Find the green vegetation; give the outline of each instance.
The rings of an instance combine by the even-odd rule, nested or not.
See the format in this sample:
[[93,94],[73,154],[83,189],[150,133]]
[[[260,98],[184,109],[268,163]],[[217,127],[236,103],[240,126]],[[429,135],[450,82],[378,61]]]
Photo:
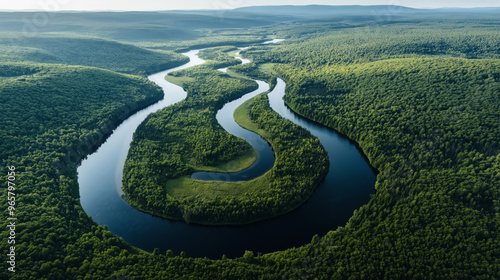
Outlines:
[[[346,228],[327,235],[323,245],[342,244],[329,259],[329,264],[344,268],[338,275],[342,277],[391,274],[394,278],[422,278],[427,275],[426,267],[433,265],[432,273],[448,279],[471,274],[471,264],[478,275],[489,275],[494,278],[499,276],[492,271],[499,271],[495,255],[498,251],[500,223],[499,222],[500,198],[499,177],[500,157],[498,153],[500,136],[499,109],[500,60],[472,60],[445,58],[428,58],[423,59],[398,59],[345,67],[320,69],[317,73],[291,71],[287,78],[295,87],[289,88],[287,102],[295,110],[308,117],[339,130],[358,142],[376,168],[380,170],[376,186],[377,192],[368,205],[362,208],[355,214]],[[321,278],[331,273],[318,268],[315,275]],[[391,261],[390,267],[380,268],[381,261]],[[471,254],[478,259],[472,262],[466,260]],[[347,262],[354,265],[355,269],[348,269]],[[356,246],[352,239],[364,246]],[[408,269],[410,259],[412,269]]]
[[[309,19],[265,28],[224,30],[219,17],[203,14],[196,23],[184,29],[161,22],[169,17],[147,13],[61,13],[51,17],[48,25],[39,27],[32,43],[21,34],[24,17],[31,18],[35,13],[2,13],[0,28],[2,41],[0,60],[20,63],[0,63],[0,104],[2,115],[0,125],[2,180],[7,181],[7,166],[16,166],[16,212],[16,273],[0,270],[0,279],[500,279],[499,192],[500,157],[498,152],[499,126],[499,18],[496,10],[492,12],[441,12],[425,17],[389,14],[390,20],[351,16],[333,21]],[[368,204],[358,210],[347,224],[304,246],[261,256],[246,251],[242,258],[215,260],[174,256],[171,251],[147,253],[132,247],[87,216],[79,204],[76,164],[114,125],[133,111],[160,98],[161,92],[144,79],[92,68],[34,64],[40,62],[90,65],[122,72],[143,74],[159,54],[165,62],[182,63],[175,55],[146,51],[108,39],[126,40],[142,47],[153,46],[167,50],[186,48],[193,44],[237,43],[239,34],[244,37],[241,42],[257,41],[271,35],[289,39],[278,46],[254,47],[245,52],[255,63],[276,63],[275,71],[288,82],[287,103],[299,113],[339,130],[358,142],[378,171],[377,192]],[[272,131],[277,121],[267,107],[265,97],[261,95],[247,108],[252,124],[263,122],[263,131]],[[102,50],[119,54],[124,48],[132,53],[143,52],[147,62],[139,65],[133,53],[121,62],[106,57]],[[202,68],[191,70],[217,81],[230,79]],[[57,48],[52,43],[65,38],[80,43]],[[234,66],[246,73],[255,72],[255,66]],[[185,85],[193,93],[197,86],[189,80]],[[102,43],[110,47],[85,49],[87,44],[96,46]],[[6,254],[9,250],[7,242],[2,242],[0,250]],[[74,57],[63,52],[69,49],[77,50]],[[7,196],[1,195],[0,204],[7,205]],[[88,63],[86,55],[100,57]],[[188,18],[182,14],[176,17],[169,15],[173,22],[182,17]],[[203,36],[207,28],[214,28],[213,33]],[[168,117],[171,108],[158,113]],[[6,240],[8,232],[3,230],[0,239]],[[47,37],[50,43],[34,42]],[[201,25],[210,17],[211,26]],[[233,80],[243,88],[246,82]],[[268,64],[260,68],[272,72]],[[237,116],[245,115],[241,108]],[[0,188],[6,194],[6,184]],[[181,161],[182,166],[192,167]]]
[[[392,58],[407,58],[427,56],[458,57],[473,59],[488,58],[500,59],[500,44],[496,27],[472,20],[469,25],[465,26],[459,21],[450,20],[439,24],[440,28],[435,28],[436,22],[430,22],[414,19],[412,23],[395,24],[382,28],[378,24],[358,27],[353,26],[349,28],[331,24],[304,26],[293,28],[286,26],[278,33],[283,37],[292,37],[279,45],[255,46],[242,52],[257,63],[266,63],[270,62],[288,64],[298,67],[313,68],[319,66],[333,66],[341,64],[363,63]],[[312,33],[313,28],[317,33]]]
[[[61,159],[68,157],[81,158],[91,147],[90,143],[86,143],[84,148],[80,142],[84,139],[91,139],[92,144],[97,143],[115,124],[129,115],[135,110],[158,101],[163,96],[163,92],[150,82],[141,78],[122,75],[108,71],[91,68],[55,65],[0,64],[0,76],[9,79],[4,79],[0,88],[3,119],[1,133],[3,147],[1,151],[1,158],[5,160],[12,156],[18,157],[27,153],[36,153],[40,150],[49,149],[53,157],[49,162],[53,164],[66,164]],[[67,154],[68,151],[79,151],[79,154]],[[98,104],[106,104],[104,107]]]
[[171,12],[101,12],[97,13],[79,12],[63,12],[53,13],[35,12],[3,13],[0,22],[0,30],[4,31],[15,32],[20,36],[29,36],[39,33],[58,33],[75,34],[112,39],[121,41],[142,43],[146,42],[173,43],[184,41],[190,43],[194,40],[205,37],[209,40],[217,34],[227,35],[233,33],[232,41],[243,42],[237,40],[236,35],[248,35],[240,28],[246,28],[265,25],[272,23],[266,16],[249,18],[231,16],[230,13],[220,13],[216,11],[209,14],[205,14],[194,12],[189,13]]
[[[228,101],[237,98],[243,93],[256,89],[257,85],[251,81],[231,78],[225,74],[205,66],[199,66],[175,72],[173,76],[188,76],[196,79],[196,83],[186,83],[182,85],[190,93],[184,102],[163,109],[160,113],[149,116],[136,132],[130,153],[134,153],[136,143],[140,141],[145,140],[137,152],[144,153],[143,149],[158,149],[159,164],[167,157],[178,157],[174,154],[185,154],[169,164],[172,168],[166,168],[167,164],[161,168],[165,178],[174,178],[205,165],[215,166],[251,152],[251,147],[244,141],[225,132],[216,121],[215,116],[217,110]],[[141,160],[156,160],[145,158]]]
[[[7,182],[7,167],[14,166],[16,175],[15,186],[16,202],[15,213],[19,219],[16,223],[16,274],[7,275],[7,267],[0,272],[2,279],[20,279],[41,278],[62,279],[66,273],[76,273],[77,267],[88,265],[93,257],[85,252],[87,246],[101,242],[102,252],[114,245],[132,253],[137,251],[101,227],[95,225],[79,205],[76,163],[108,134],[121,121],[137,109],[157,101],[164,95],[154,84],[142,78],[124,75],[94,68],[54,65],[0,64],[0,108],[2,119],[0,128],[2,179]],[[8,252],[7,242],[2,242],[1,250]],[[1,239],[5,241],[9,233],[2,230]],[[1,205],[7,205],[7,195],[1,198]],[[66,271],[65,265],[75,267],[74,272]],[[7,194],[6,183],[2,190]]]
[[273,68],[272,64],[257,65],[254,63],[249,63],[247,64],[242,64],[234,66],[228,68],[228,74],[240,76],[250,77],[254,79],[259,80],[265,81],[273,87],[276,83],[276,73]]
[[[256,89],[255,83],[245,79],[236,78],[212,69],[227,66],[239,61],[235,59],[227,59],[225,52],[234,50],[234,47],[208,49],[200,56],[207,59],[215,58],[223,61],[209,61],[208,64],[172,73],[173,79],[182,84],[189,94],[186,100],[152,115],[139,127],[134,136],[124,170],[123,188],[129,203],[138,209],[158,216],[204,224],[235,224],[248,223],[268,218],[288,212],[302,204],[311,194],[322,178],[326,175],[328,163],[327,157],[318,140],[305,131],[287,121],[283,120],[269,109],[265,98],[260,98],[237,114],[239,120],[249,129],[257,132],[272,144],[277,158],[275,167],[265,175],[247,182],[227,182],[201,181],[190,179],[188,175],[198,170],[215,171],[236,171],[235,167],[246,168],[255,160],[255,152],[248,144],[224,131],[218,124],[215,118],[216,112],[228,101],[234,99],[243,93]],[[237,162],[236,167],[227,161]]]
[[179,52],[186,51],[192,49],[198,49],[222,46],[231,46],[235,45],[242,46],[247,46],[265,41],[265,35],[255,35],[255,32],[246,34],[239,31],[237,33],[229,31],[227,32],[215,32],[210,30],[208,31],[204,31],[205,37],[202,37],[195,40],[186,41],[162,42],[146,42],[136,43],[137,45],[151,49],[172,50]]
[[188,61],[186,57],[172,52],[159,50],[148,50],[131,45],[97,38],[81,37],[62,35],[35,35],[21,38],[9,33],[4,34],[0,34],[0,62],[46,63],[58,63],[62,64],[90,66],[102,68],[124,73],[145,75],[154,73],[186,63]]
[[[230,66],[241,64],[241,61],[233,57],[228,55],[229,52],[235,51],[238,49],[233,46],[227,46],[223,47],[219,47],[209,48],[205,49],[199,53],[199,57],[206,60],[211,60],[209,62],[212,66],[214,68]],[[220,65],[213,65],[217,63]]]
[[[461,278],[494,279],[499,277],[500,266],[497,262],[500,224],[500,198],[499,113],[500,60],[451,58],[451,55],[474,58],[497,57],[498,34],[486,30],[460,36],[454,32],[440,35],[441,49],[437,48],[438,35],[444,31],[416,30],[405,34],[389,34],[402,27],[385,29],[385,38],[355,46],[350,51],[351,55],[338,57],[338,52],[346,51],[345,36],[333,32],[302,43],[272,47],[273,51],[248,53],[265,61],[272,57],[273,62],[290,62],[274,68],[288,83],[286,102],[293,110],[309,118],[338,130],[359,143],[373,166],[380,171],[376,186],[377,191],[370,202],[355,213],[346,227],[331,232],[310,249],[309,257],[289,275],[290,279],[304,274],[311,278],[363,279],[370,278],[398,279],[433,278],[446,279]],[[407,36],[413,36],[413,45],[425,40],[430,49],[418,48],[408,49],[404,42]],[[331,44],[333,53],[327,51],[311,54],[322,49]],[[473,39],[481,37],[481,43]]]
[[[178,12],[111,12],[89,13],[68,12],[48,13],[41,12],[3,13],[0,19],[0,37],[11,36],[7,44],[14,43],[19,47],[23,47],[22,41],[36,38],[40,39],[40,35],[71,38],[84,36],[91,39],[102,38],[109,40],[115,40],[129,44],[133,44],[142,48],[174,51],[179,52],[190,49],[197,49],[225,45],[247,45],[264,41],[268,33],[263,30],[250,32],[245,29],[271,24],[282,21],[283,19],[252,15],[251,17],[233,14],[229,12],[199,12],[186,13]],[[85,48],[77,44],[72,46],[86,53]],[[38,51],[37,55],[44,56],[43,49]],[[98,55],[99,51],[95,51],[88,54]],[[68,52],[66,48],[61,48],[62,52]],[[27,50],[35,51],[28,45]],[[132,58],[124,61],[133,62]],[[57,47],[57,43],[50,46]]]

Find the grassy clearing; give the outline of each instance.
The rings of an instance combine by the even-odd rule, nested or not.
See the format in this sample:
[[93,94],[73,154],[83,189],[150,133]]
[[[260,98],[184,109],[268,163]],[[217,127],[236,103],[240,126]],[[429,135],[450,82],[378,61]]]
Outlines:
[[259,70],[266,74],[268,74],[272,76],[277,76],[277,72],[274,69],[275,64],[273,63],[267,63],[259,65]]
[[168,74],[165,78],[168,82],[172,83],[181,87],[183,87],[184,84],[189,83],[195,82],[195,79],[190,77],[184,76],[176,77],[169,75]]
[[187,162],[193,169],[201,171],[214,172],[220,172],[225,173],[236,172],[241,171],[248,168],[255,162],[257,158],[257,154],[253,148],[251,150],[239,157],[226,163],[214,167],[212,166],[206,166],[190,164],[193,160]]
[[169,195],[178,199],[189,198],[203,199],[225,198],[236,198],[246,194],[258,193],[267,190],[269,187],[269,176],[265,175],[251,181],[235,182],[209,181],[196,180],[192,179],[188,176],[184,176],[179,178],[168,181],[165,188],[165,192]]

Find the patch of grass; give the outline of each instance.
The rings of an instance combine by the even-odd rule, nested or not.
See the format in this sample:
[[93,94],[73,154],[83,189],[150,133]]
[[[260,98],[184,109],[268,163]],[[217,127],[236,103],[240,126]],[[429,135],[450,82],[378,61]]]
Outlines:
[[213,167],[214,166],[191,165],[189,160],[188,163],[193,169],[201,171],[214,172],[220,172],[224,173],[237,172],[246,169],[252,165],[257,159],[257,154],[253,148],[251,150],[239,157],[235,159],[220,165]]
[[266,74],[268,74],[272,76],[277,76],[277,72],[274,69],[275,64],[273,63],[267,63],[263,64],[260,64],[259,66],[259,70]]
[[187,83],[190,83],[195,82],[195,79],[190,77],[184,76],[177,76],[167,75],[164,79],[171,83],[172,83],[181,87]]
[[222,197],[227,198],[237,198],[246,194],[259,193],[269,189],[270,181],[270,177],[265,175],[251,181],[233,182],[210,181],[196,180],[192,179],[188,176],[184,176],[176,179],[169,180],[165,187],[165,191],[167,194],[180,200],[187,198],[205,199],[209,200]]

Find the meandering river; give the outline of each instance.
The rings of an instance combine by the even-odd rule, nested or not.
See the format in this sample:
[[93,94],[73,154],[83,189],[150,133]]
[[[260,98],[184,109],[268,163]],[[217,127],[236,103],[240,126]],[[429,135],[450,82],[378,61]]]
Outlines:
[[270,220],[242,226],[203,226],[168,220],[152,216],[141,212],[132,207],[121,198],[122,171],[132,137],[137,127],[148,115],[182,100],[187,96],[181,88],[166,81],[164,77],[170,72],[200,64],[205,62],[197,57],[198,50],[184,53],[190,58],[190,62],[182,66],[152,75],[148,78],[161,86],[165,92],[165,99],[133,115],[123,122],[103,144],[83,161],[78,169],[81,205],[85,211],[98,224],[108,226],[109,230],[133,246],[149,251],[159,247],[161,254],[170,248],[176,254],[185,251],[189,257],[199,257],[220,258],[224,253],[229,257],[242,256],[245,250],[265,253],[303,245],[310,241],[315,234],[323,235],[346,223],[354,211],[367,202],[373,193],[376,176],[368,163],[354,144],[334,131],[323,126],[305,120],[287,108],[282,99],[285,92],[285,84],[281,79],[269,95],[271,107],[280,114],[305,128],[318,137],[328,153],[330,161],[329,173],[313,195],[305,204],[290,213]]
[[[269,84],[262,81],[255,80],[258,85],[258,89],[243,96],[233,101],[226,103],[217,113],[216,118],[219,124],[228,132],[238,137],[245,139],[254,149],[257,153],[257,160],[248,168],[239,172],[229,173],[199,172],[194,173],[191,178],[201,180],[232,181],[247,181],[263,175],[273,167],[275,162],[274,152],[268,142],[258,135],[239,126],[234,119],[234,111],[241,105],[248,100],[260,94],[269,90]],[[250,60],[239,57],[239,51],[236,57],[242,61],[242,64],[246,64],[250,63]],[[218,70],[223,72],[227,72],[227,68],[220,69]],[[241,50],[247,48],[240,48]]]

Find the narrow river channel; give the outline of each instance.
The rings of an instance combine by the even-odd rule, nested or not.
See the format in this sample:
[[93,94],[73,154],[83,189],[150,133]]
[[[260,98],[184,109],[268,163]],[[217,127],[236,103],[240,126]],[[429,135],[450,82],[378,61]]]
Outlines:
[[330,129],[308,121],[295,114],[287,108],[282,99],[285,92],[285,83],[280,79],[274,90],[269,94],[271,107],[283,116],[299,124],[317,136],[329,154],[330,168],[328,175],[310,199],[295,211],[270,220],[242,226],[201,226],[159,218],[140,212],[126,203],[121,197],[122,171],[132,136],[138,126],[148,115],[182,100],[186,97],[186,93],[179,87],[167,82],[164,78],[168,73],[203,63],[197,56],[198,50],[185,53],[191,60],[188,64],[152,75],[148,78],[161,86],[165,92],[165,99],[133,115],[120,125],[98,150],[87,157],[78,168],[81,204],[86,213],[98,224],[108,226],[109,230],[130,244],[147,251],[159,248],[162,254],[170,248],[176,254],[185,251],[189,257],[199,257],[220,258],[224,253],[229,257],[242,256],[245,250],[266,253],[307,244],[315,234],[322,235],[345,224],[352,215],[353,211],[369,201],[370,194],[374,194],[375,174],[358,149],[347,139]]
[[[236,109],[248,100],[270,89],[269,84],[263,81],[254,80],[258,85],[258,89],[252,92],[246,94],[240,98],[227,103],[217,112],[216,118],[219,124],[228,132],[238,137],[245,139],[254,149],[257,153],[257,159],[251,166],[244,170],[238,172],[228,173],[202,172],[195,172],[190,178],[201,180],[208,180],[232,182],[239,181],[246,181],[251,180],[265,174],[274,166],[275,160],[274,152],[268,142],[264,140],[261,136],[253,132],[247,130],[239,126],[236,122],[233,116]],[[242,64],[249,64],[250,60],[241,58],[238,51],[236,58],[242,60]],[[227,73],[227,67],[218,70]],[[239,48],[242,50],[247,48]]]

